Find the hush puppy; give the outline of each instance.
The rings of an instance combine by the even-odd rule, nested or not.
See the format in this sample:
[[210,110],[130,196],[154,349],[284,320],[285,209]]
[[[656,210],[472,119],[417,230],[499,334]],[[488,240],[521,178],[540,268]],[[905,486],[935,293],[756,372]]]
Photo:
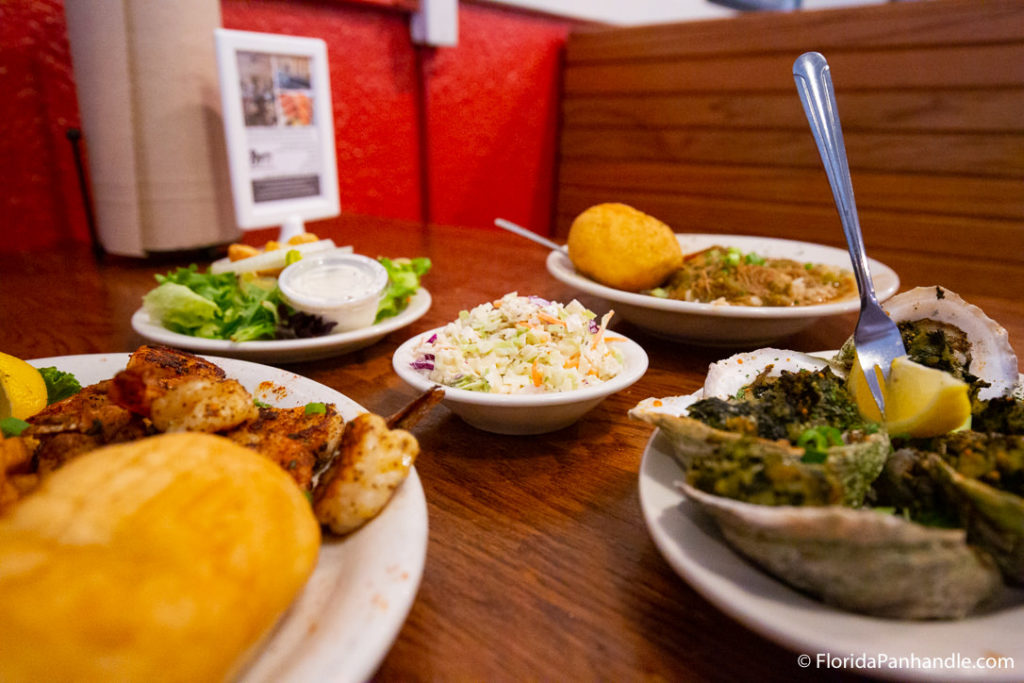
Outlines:
[[605,203],[591,207],[580,214],[571,225],[567,241],[569,256],[577,271],[604,285],[628,291],[639,291],[656,287],[664,282],[669,275],[681,266],[683,255],[675,235],[669,227],[657,219],[627,205],[619,203]]

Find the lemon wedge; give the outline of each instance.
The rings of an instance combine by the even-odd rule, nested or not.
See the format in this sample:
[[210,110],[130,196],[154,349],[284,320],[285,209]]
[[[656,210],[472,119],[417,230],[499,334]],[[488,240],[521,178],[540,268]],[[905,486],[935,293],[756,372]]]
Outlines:
[[24,420],[43,409],[47,404],[47,391],[44,379],[38,370],[20,358],[0,352],[0,419],[11,417]]
[[893,360],[888,382],[881,383],[886,407],[886,417],[882,419],[859,363],[854,360],[849,379],[849,386],[859,410],[866,419],[882,422],[889,434],[916,437],[937,436],[963,427],[971,417],[971,406],[967,384],[945,372],[913,362],[906,355]]

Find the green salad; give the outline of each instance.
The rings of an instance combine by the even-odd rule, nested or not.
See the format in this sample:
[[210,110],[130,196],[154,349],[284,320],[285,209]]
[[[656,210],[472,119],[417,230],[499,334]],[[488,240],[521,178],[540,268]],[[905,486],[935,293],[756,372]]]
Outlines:
[[[196,264],[156,276],[158,286],[143,296],[143,306],[152,319],[159,322],[170,331],[202,338],[241,341],[306,338],[327,335],[334,325],[318,316],[295,310],[283,300],[276,277],[261,276],[255,273],[200,272]],[[375,323],[402,313],[420,286],[420,278],[430,270],[431,262],[425,257],[391,259],[379,256],[379,261],[389,273],[389,285],[379,305]]]

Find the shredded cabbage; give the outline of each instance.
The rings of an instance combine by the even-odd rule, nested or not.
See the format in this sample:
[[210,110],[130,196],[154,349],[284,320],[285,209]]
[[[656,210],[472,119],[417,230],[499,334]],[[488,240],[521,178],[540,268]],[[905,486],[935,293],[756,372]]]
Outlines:
[[566,305],[533,296],[525,297],[512,292],[499,299],[460,313],[458,318],[419,343],[413,350],[412,367],[426,373],[431,380],[447,386],[473,391],[506,394],[561,392],[602,383],[617,375],[623,369],[623,356],[614,343],[623,339],[607,336],[606,329],[613,312],[609,311],[598,321],[595,314],[575,300]]

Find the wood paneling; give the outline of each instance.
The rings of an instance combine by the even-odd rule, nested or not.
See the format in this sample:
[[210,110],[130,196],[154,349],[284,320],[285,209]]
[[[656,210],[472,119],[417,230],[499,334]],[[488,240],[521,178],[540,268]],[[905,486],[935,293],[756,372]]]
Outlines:
[[564,236],[573,217],[592,204],[621,200],[660,218],[677,230],[770,235],[841,245],[844,241],[830,190],[792,79],[792,63],[803,51],[821,51],[830,63],[866,245],[873,256],[886,253],[958,253],[1000,273],[1024,263],[1024,3],[1020,0],[931,0],[828,10],[745,14],[731,19],[645,27],[579,31],[570,36],[566,52],[555,234]]

